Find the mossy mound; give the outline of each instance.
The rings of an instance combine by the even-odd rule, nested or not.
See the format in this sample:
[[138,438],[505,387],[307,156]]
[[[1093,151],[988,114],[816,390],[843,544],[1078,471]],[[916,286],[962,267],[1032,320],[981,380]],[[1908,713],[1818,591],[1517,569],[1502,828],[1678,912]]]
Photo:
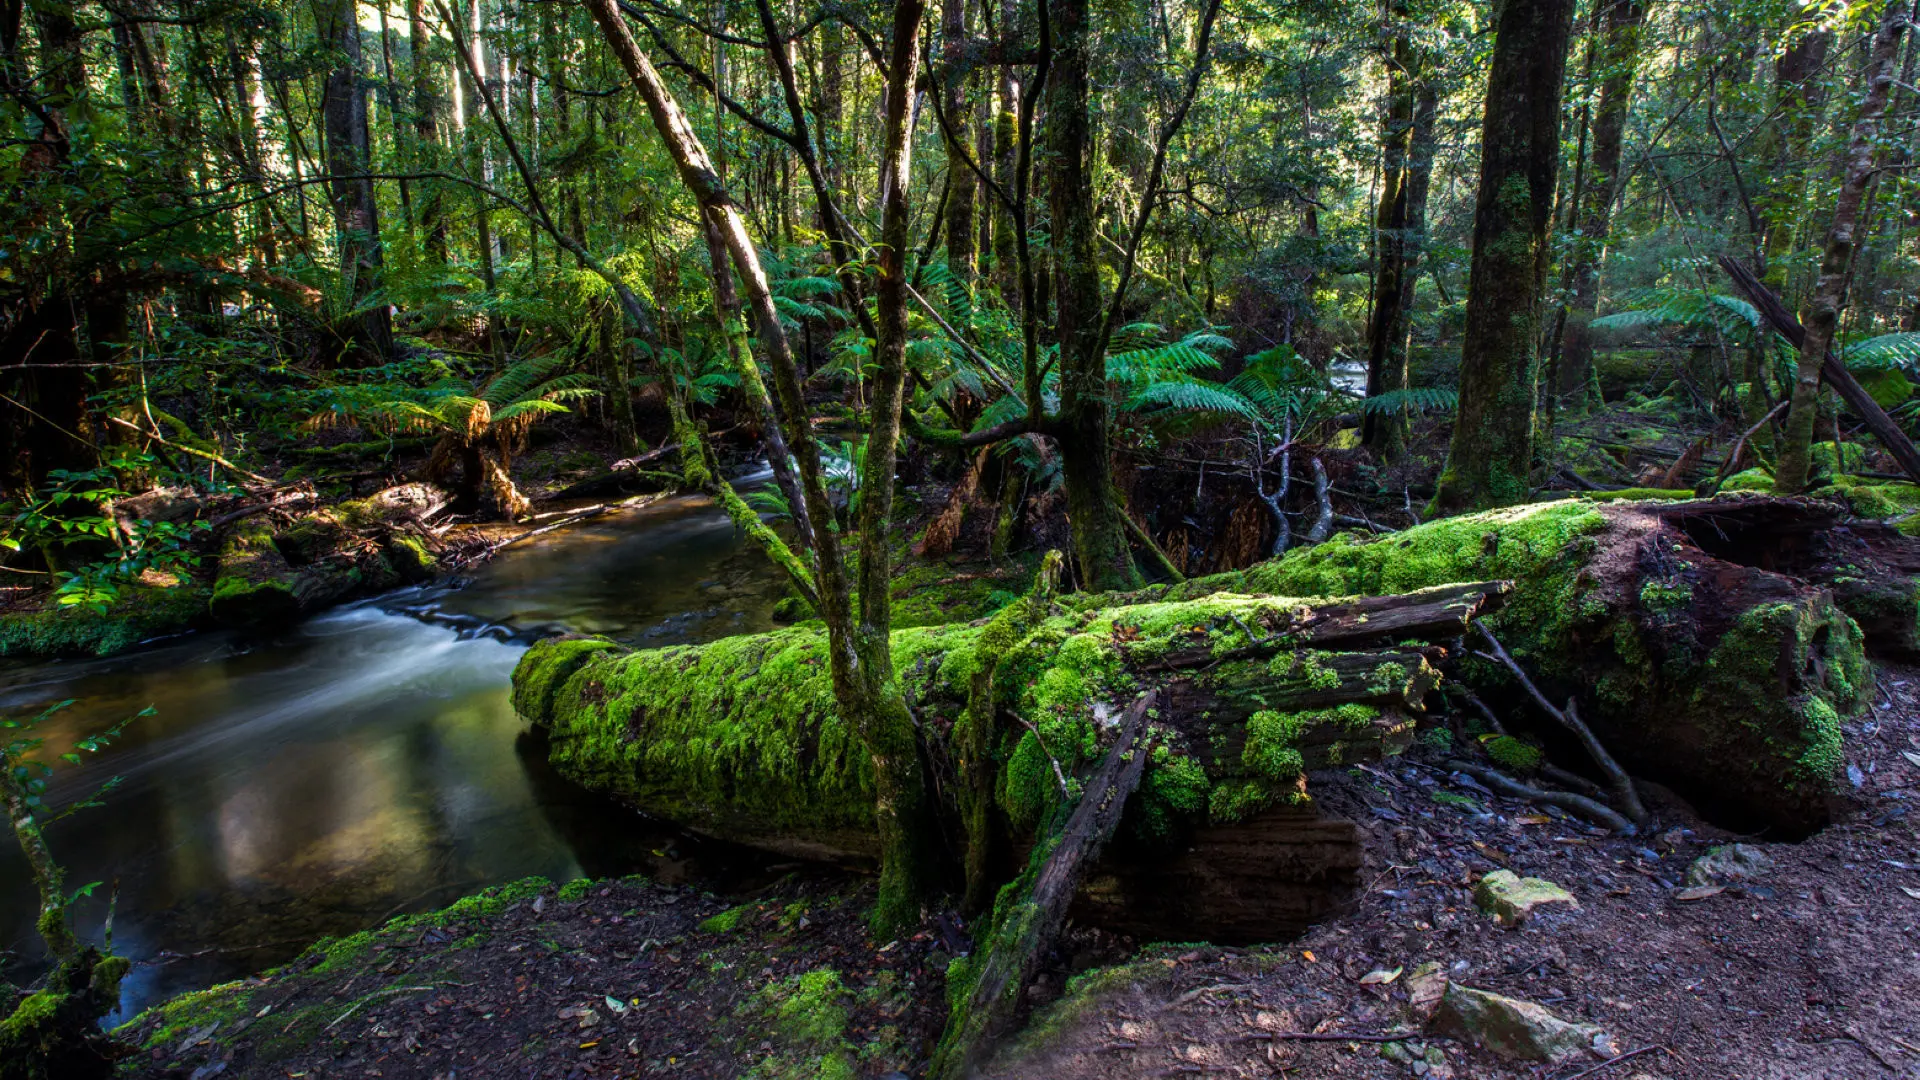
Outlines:
[[39,609],[0,616],[0,656],[106,656],[121,652],[142,642],[190,630],[206,623],[209,589],[183,583],[174,587],[122,586],[117,597],[103,613],[90,605],[60,605],[50,601]]
[[273,534],[264,526],[252,525],[235,531],[227,537],[219,555],[218,570],[209,604],[213,619],[228,626],[253,626],[288,620],[298,614],[301,605],[293,587],[294,572],[274,542]]
[[[1826,822],[1842,753],[1838,720],[1861,706],[1868,680],[1860,630],[1824,589],[1738,561],[1745,551],[1763,549],[1776,522],[1787,536],[1818,515],[1807,504],[1740,496],[1690,502],[1594,502],[1582,499],[1533,504],[1444,519],[1375,540],[1349,534],[1248,569],[1130,595],[1128,599],[1197,597],[1216,592],[1304,595],[1382,594],[1464,580],[1511,579],[1516,593],[1489,623],[1518,660],[1557,697],[1578,694],[1585,717],[1608,745],[1634,768],[1742,818],[1801,832]],[[1503,671],[1474,663],[1467,667],[1469,679],[1493,688],[1512,685]],[[1726,559],[1701,548],[1684,525],[1697,520],[1703,537],[1725,537]]]

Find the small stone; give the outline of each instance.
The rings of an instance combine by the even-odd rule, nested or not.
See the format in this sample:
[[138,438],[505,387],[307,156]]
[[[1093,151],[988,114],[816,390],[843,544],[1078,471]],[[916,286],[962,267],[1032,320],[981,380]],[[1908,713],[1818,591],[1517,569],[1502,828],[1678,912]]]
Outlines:
[[1711,848],[1708,853],[1694,860],[1686,871],[1686,883],[1691,886],[1722,886],[1756,880],[1772,868],[1773,861],[1763,850],[1752,845],[1738,843]]
[[1586,1058],[1595,1042],[1606,1034],[1595,1025],[1568,1022],[1536,1003],[1455,984],[1449,986],[1434,1020],[1441,1030],[1460,1034],[1506,1059],[1553,1062],[1557,1063]]
[[1499,870],[1482,877],[1474,892],[1476,904],[1484,911],[1494,916],[1503,926],[1514,927],[1525,921],[1535,908],[1551,904],[1564,904],[1577,909],[1579,905],[1572,895],[1553,882],[1538,878],[1522,878],[1508,870]]

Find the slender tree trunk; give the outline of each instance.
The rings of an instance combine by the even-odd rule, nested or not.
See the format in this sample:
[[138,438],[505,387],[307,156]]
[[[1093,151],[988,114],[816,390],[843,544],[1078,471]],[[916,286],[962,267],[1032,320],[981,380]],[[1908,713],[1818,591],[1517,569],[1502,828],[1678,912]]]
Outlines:
[[1056,430],[1062,456],[1062,470],[1081,588],[1096,591],[1136,588],[1141,579],[1132,558],[1122,512],[1115,497],[1111,457],[1111,421],[1104,352],[1100,340],[1103,314],[1093,206],[1089,3],[1085,0],[1066,0],[1052,5],[1056,50],[1046,89],[1045,141],[1052,156],[1047,195],[1051,215],[1057,338],[1060,350],[1061,388]]
[[[433,63],[434,37],[426,21],[425,0],[408,0],[410,39],[410,56],[416,164],[429,169],[438,167],[441,161],[441,139],[449,104],[447,96],[439,91]],[[448,259],[448,237],[442,193],[438,182],[427,181],[423,186],[419,211],[419,226],[425,237],[425,250],[433,264],[444,267]]]
[[[354,0],[316,0],[314,11],[317,33],[334,55],[323,88],[323,110],[327,140],[328,192],[334,213],[340,253],[340,271],[347,284],[352,302],[358,307],[380,286],[383,262],[373,180],[365,178],[371,167],[366,89],[361,76],[361,41]],[[345,337],[363,361],[382,362],[392,354],[393,344],[389,306],[381,302],[347,321]]]
[[969,42],[967,20],[968,0],[942,0],[942,28],[944,113],[948,128],[943,134],[947,141],[949,184],[945,225],[948,268],[970,291],[975,270],[974,193],[976,185],[962,159],[970,153],[972,105],[968,98],[972,82],[971,61],[966,55]]
[[[1367,396],[1374,399],[1398,388],[1399,362],[1404,351],[1407,291],[1403,286],[1409,270],[1409,202],[1417,84],[1421,81],[1422,58],[1415,53],[1407,24],[1408,0],[1387,0],[1384,15],[1392,25],[1393,45],[1388,64],[1387,106],[1382,126],[1382,175],[1375,216],[1377,263],[1368,336]],[[1368,408],[1362,420],[1362,442],[1381,456],[1397,456],[1405,439],[1400,413]]]
[[1537,340],[1559,161],[1560,102],[1574,6],[1573,0],[1500,0],[1486,97],[1466,321],[1461,360],[1460,400],[1448,458],[1434,502],[1436,511],[1450,512],[1520,501],[1528,495],[1538,368]]
[[1903,0],[1887,0],[1864,75],[1866,88],[1844,160],[1844,182],[1839,192],[1820,267],[1804,320],[1807,332],[1802,343],[1775,476],[1776,494],[1799,494],[1806,486],[1819,402],[1823,365],[1836,336],[1840,312],[1844,307],[1862,202],[1875,172],[1875,139],[1888,101],[1899,43],[1905,24]]
[[1600,41],[1595,46],[1600,85],[1590,128],[1591,156],[1574,208],[1576,236],[1573,246],[1572,285],[1554,391],[1563,397],[1584,393],[1592,361],[1593,349],[1589,325],[1598,308],[1601,267],[1609,236],[1613,205],[1619,194],[1624,133],[1639,56],[1645,12],[1643,0],[1608,0],[1599,22]]
[[[757,250],[733,199],[719,183],[712,162],[687,118],[626,26],[615,0],[585,0],[590,11],[638,93],[685,186],[718,227],[758,327],[799,468],[809,514],[815,523],[814,573],[821,613],[828,629],[835,696],[845,718],[861,734],[875,769],[876,821],[882,838],[883,868],[874,922],[881,932],[892,933],[914,922],[932,887],[931,820],[910,713],[894,679],[885,629],[890,598],[885,575],[878,576],[878,589],[865,591],[856,614],[840,536],[824,524],[832,519],[817,442],[808,419],[800,377]],[[903,0],[896,9],[883,176],[906,176],[907,128],[923,3]],[[874,486],[863,493],[863,543],[884,546],[899,415],[898,397],[891,408],[876,407],[874,428],[869,437],[867,479]],[[883,191],[894,201],[883,213],[888,228],[904,227],[907,192],[904,180]],[[905,373],[887,374],[885,360],[876,387],[889,387]],[[904,327],[904,305],[883,300],[880,310],[896,307]],[[905,240],[891,246],[897,259],[904,259]],[[880,642],[870,639],[873,625],[880,626]]]

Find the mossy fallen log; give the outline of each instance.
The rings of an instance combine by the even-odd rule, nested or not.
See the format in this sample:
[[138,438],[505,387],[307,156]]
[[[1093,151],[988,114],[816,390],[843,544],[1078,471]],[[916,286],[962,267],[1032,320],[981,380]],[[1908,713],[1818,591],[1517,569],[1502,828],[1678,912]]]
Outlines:
[[[1230,596],[1052,614],[1008,643],[995,621],[895,631],[893,653],[954,838],[961,835],[955,764],[977,673],[990,670],[1000,723],[990,741],[994,813],[1015,838],[1029,837],[1059,803],[1067,778],[1104,751],[1122,706],[1148,690],[1159,691],[1155,748],[1108,861],[1093,874],[1109,899],[1155,886],[1125,868],[1181,852],[1197,836],[1233,837],[1243,851],[1258,847],[1259,837],[1304,830],[1326,843],[1306,790],[1305,773],[1313,768],[1378,759],[1405,748],[1450,641],[1506,595],[1503,583],[1482,583],[1342,602]],[[704,833],[799,856],[858,861],[878,855],[867,756],[834,707],[823,633],[798,627],[707,644],[632,652],[598,639],[556,639],[536,644],[514,673],[516,708],[548,731],[550,762],[572,780]],[[1321,909],[1321,895],[1348,885],[1353,867],[1339,856],[1297,862],[1298,881],[1279,868],[1242,863],[1203,882],[1215,895],[1162,903],[1158,910],[1202,913],[1201,921],[1156,927],[1160,932],[1242,939],[1276,936],[1304,925],[1294,914]],[[1279,896],[1292,888],[1302,895],[1270,905],[1285,918],[1259,916],[1255,895]],[[1202,917],[1209,908],[1232,913],[1236,923],[1216,928]]]
[[[1738,823],[1803,833],[1826,823],[1843,759],[1841,719],[1863,705],[1870,686],[1861,630],[1837,603],[1817,555],[1828,548],[1843,515],[1833,503],[1724,495],[1711,501],[1600,503],[1574,499],[1449,518],[1374,540],[1348,535],[1253,568],[1129,594],[1066,602],[1102,605],[1198,599],[1216,593],[1292,595],[1385,594],[1452,581],[1499,577],[1514,582],[1514,595],[1490,623],[1523,666],[1557,699],[1576,694],[1590,727],[1632,772],[1664,782],[1704,808]],[[1474,681],[1498,687],[1507,677],[1490,667],[1469,672]],[[1913,595],[1904,576],[1900,595]]]

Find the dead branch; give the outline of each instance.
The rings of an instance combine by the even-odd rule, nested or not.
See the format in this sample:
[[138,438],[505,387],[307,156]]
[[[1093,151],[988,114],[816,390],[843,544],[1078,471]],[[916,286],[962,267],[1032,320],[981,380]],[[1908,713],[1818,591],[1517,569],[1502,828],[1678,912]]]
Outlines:
[[131,430],[150,440],[173,449],[211,462],[237,475],[261,484],[273,486],[274,480],[237,466],[219,455],[170,441],[158,434],[145,429],[120,417],[106,416],[109,421]]
[[1632,834],[1636,831],[1634,824],[1609,807],[1593,799],[1571,793],[1538,788],[1525,784],[1491,768],[1451,759],[1444,767],[1474,778],[1500,794],[1563,808],[1595,823],[1623,834]]
[[1579,717],[1575,700],[1570,698],[1564,709],[1556,708],[1544,695],[1483,623],[1476,618],[1473,624],[1493,651],[1491,655],[1476,651],[1475,655],[1502,665],[1519,680],[1536,702],[1549,716],[1579,739],[1591,758],[1607,777],[1615,805],[1637,825],[1646,823],[1648,816],[1630,777]]
[[1315,522],[1306,535],[1307,542],[1314,545],[1323,542],[1331,535],[1335,517],[1329,493],[1330,484],[1326,470],[1320,458],[1316,456],[1310,460],[1314,478],[1315,496],[1319,512]]

